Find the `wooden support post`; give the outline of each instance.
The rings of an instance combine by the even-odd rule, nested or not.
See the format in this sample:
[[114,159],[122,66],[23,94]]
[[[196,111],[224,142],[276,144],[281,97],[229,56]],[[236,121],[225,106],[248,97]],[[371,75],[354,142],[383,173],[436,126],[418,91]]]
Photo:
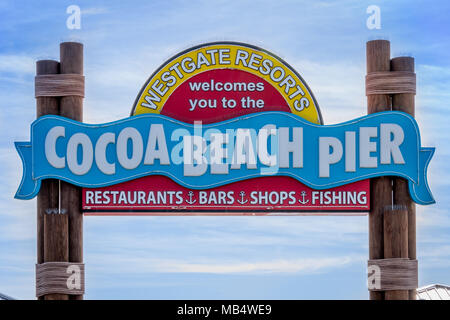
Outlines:
[[[59,203],[59,180],[44,180],[38,198],[38,263],[47,262],[68,262],[68,219],[67,215],[61,213]],[[58,114],[58,98],[50,97],[37,97],[37,117],[47,114]],[[44,60],[37,63],[37,75],[48,74],[54,74],[58,73],[60,65],[55,61]],[[67,300],[69,295],[61,294],[49,294],[44,296],[44,300]]]
[[[47,179],[42,181],[41,188],[37,198],[37,263],[40,264],[44,262],[44,216],[52,210],[59,210],[59,180]],[[58,98],[54,97],[36,97],[36,117],[38,118],[45,115],[52,114],[56,115],[59,114],[59,109]],[[52,60],[39,60],[36,65],[36,75],[59,74],[59,62]],[[38,298],[43,300],[43,297]]]
[[[405,179],[396,177],[393,181],[394,197],[394,205],[403,206],[407,209],[408,229],[408,253],[407,257],[416,260],[416,208],[414,203],[409,196],[408,188],[408,184]],[[413,93],[401,93],[392,95],[392,110],[402,111],[407,113],[414,117],[415,113],[415,97]],[[410,57],[398,57],[391,60],[391,71],[403,71],[414,72],[414,58]],[[416,290],[409,290],[409,300],[416,300]]]
[[[63,181],[61,181],[61,208],[67,211],[69,220],[69,262],[83,262],[83,216],[81,210],[81,188]],[[74,42],[65,42],[60,45],[61,74],[83,74],[83,44]],[[83,97],[79,96],[63,96],[60,102],[60,115],[68,118],[82,122],[83,120]],[[79,300],[83,299],[83,295],[71,295],[70,299]]]
[[[369,214],[369,255],[370,259],[384,259],[383,232],[383,210],[388,205],[392,205],[392,181],[390,177],[382,177],[371,179],[371,210]],[[383,71],[390,71],[390,42],[385,40],[376,40],[367,42],[366,50],[367,68],[367,73]],[[389,95],[385,94],[372,94],[367,96],[367,108],[368,114],[389,110],[391,109],[391,100]],[[378,291],[370,291],[370,300],[384,300],[384,292]]]

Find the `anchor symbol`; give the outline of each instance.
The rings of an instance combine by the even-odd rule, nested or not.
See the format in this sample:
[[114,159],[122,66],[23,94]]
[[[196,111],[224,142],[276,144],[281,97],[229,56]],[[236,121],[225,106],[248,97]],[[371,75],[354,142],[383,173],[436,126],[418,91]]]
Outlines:
[[300,203],[304,205],[308,203],[309,201],[310,200],[305,200],[306,195],[306,191],[303,191],[300,193],[302,198],[303,199],[299,200]]
[[238,203],[243,204],[247,203],[249,201],[247,200],[244,201],[244,198],[246,194],[244,191],[242,191],[239,193],[241,198],[240,200],[237,200]]
[[190,191],[188,192],[189,200],[186,200],[187,203],[192,205],[193,204],[197,201],[195,200],[193,200],[194,192],[192,191]]

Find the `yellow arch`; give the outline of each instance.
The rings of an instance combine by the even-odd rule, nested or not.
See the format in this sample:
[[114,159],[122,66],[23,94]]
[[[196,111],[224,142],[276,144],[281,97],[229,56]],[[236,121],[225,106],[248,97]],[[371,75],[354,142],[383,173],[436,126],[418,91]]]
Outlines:
[[291,112],[313,123],[321,124],[322,120],[319,107],[313,95],[304,81],[298,73],[280,58],[262,49],[246,44],[231,42],[205,44],[185,50],[167,61],[148,79],[137,98],[131,114],[135,115],[147,113],[160,113],[170,96],[183,82],[200,73],[216,69],[235,69],[249,72],[267,81],[282,95],[290,107]]

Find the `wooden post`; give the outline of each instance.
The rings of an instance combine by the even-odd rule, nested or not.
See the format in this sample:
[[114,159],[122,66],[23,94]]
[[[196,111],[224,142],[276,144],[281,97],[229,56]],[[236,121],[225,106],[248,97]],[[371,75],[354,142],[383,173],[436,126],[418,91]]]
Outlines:
[[[384,259],[395,258],[408,258],[408,212],[406,207],[397,205],[393,206],[392,205],[385,208],[384,213]],[[409,298],[408,290],[390,290],[385,292],[385,300],[408,300]]]
[[[81,210],[81,188],[63,181],[61,181],[61,208],[66,211],[69,219],[69,262],[83,262],[83,216]],[[65,42],[60,45],[61,74],[83,74],[83,44],[74,42]],[[63,96],[60,102],[60,115],[68,118],[82,122],[83,120],[83,97],[79,96]],[[79,300],[83,299],[83,295],[71,295],[69,299]]]
[[[59,180],[47,179],[42,181],[41,188],[37,198],[37,263],[39,264],[43,263],[45,259],[44,248],[44,218],[46,214],[52,210],[59,210]],[[54,97],[36,97],[36,117],[38,118],[45,115],[52,114],[57,115],[59,112],[58,98]],[[36,65],[36,75],[59,74],[59,62],[52,60],[39,60]],[[45,297],[39,297],[39,299],[43,299]]]
[[[59,207],[58,211],[50,214],[46,213],[44,216],[44,262],[68,262],[69,257],[68,238],[68,218],[67,214],[62,214]],[[69,296],[66,294],[48,294],[44,296],[44,300],[68,300]]]
[[[371,179],[371,210],[369,214],[369,255],[370,259],[384,259],[383,211],[385,207],[392,204],[392,181],[390,177],[381,177],[379,178]],[[366,49],[367,69],[367,73],[383,71],[390,71],[390,42],[385,40],[376,40],[367,42]],[[389,95],[383,94],[372,94],[367,96],[367,108],[368,114],[389,110],[391,109],[391,100]],[[380,291],[370,291],[370,300],[384,300],[384,292]]]
[[[394,178],[393,182],[394,194],[394,202],[396,205],[403,206],[407,209],[408,232],[408,253],[407,257],[411,259],[416,259],[416,208],[414,203],[409,196],[408,188],[408,184],[406,180],[402,178]],[[402,111],[407,113],[414,117],[415,115],[415,97],[413,93],[403,93],[399,94],[394,94],[392,98],[392,110]],[[414,58],[410,57],[398,57],[391,60],[391,71],[403,71],[414,72]],[[409,300],[416,300],[416,290],[409,290]]]
[[[59,180],[44,180],[38,197],[38,259],[38,263],[47,262],[68,262],[68,218],[66,214],[61,214],[59,203]],[[37,97],[37,117],[41,116],[45,114],[58,114],[58,98],[50,97]],[[59,63],[55,61],[50,61],[38,61],[37,66],[37,74],[55,74],[59,69]],[[44,300],[68,300],[68,295],[63,294],[49,294],[44,296]],[[39,243],[44,243],[42,248]],[[43,226],[39,223],[43,222]]]

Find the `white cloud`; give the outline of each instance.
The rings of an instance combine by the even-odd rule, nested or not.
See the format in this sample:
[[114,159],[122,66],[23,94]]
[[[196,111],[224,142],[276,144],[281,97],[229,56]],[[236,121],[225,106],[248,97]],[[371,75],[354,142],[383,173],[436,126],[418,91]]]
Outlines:
[[29,56],[21,55],[0,55],[0,72],[6,72],[22,74],[35,74],[35,59]]
[[231,262],[217,261],[212,261],[194,262],[183,259],[154,259],[121,254],[122,255],[96,255],[96,261],[102,261],[101,266],[94,262],[96,271],[102,270],[107,273],[180,273],[242,274],[250,273],[254,274],[275,273],[296,273],[307,274],[321,272],[327,269],[339,268],[360,261],[364,261],[363,257],[348,256],[334,257],[300,258],[257,261],[235,261]]
[[309,258],[303,259],[293,259],[251,262],[219,263],[194,263],[182,261],[155,261],[153,264],[153,269],[155,272],[200,273],[213,273],[217,274],[240,273],[290,273],[295,272],[308,273],[317,272],[323,269],[341,267],[350,263],[355,259],[348,257],[339,257],[337,258],[323,258],[313,259]]

